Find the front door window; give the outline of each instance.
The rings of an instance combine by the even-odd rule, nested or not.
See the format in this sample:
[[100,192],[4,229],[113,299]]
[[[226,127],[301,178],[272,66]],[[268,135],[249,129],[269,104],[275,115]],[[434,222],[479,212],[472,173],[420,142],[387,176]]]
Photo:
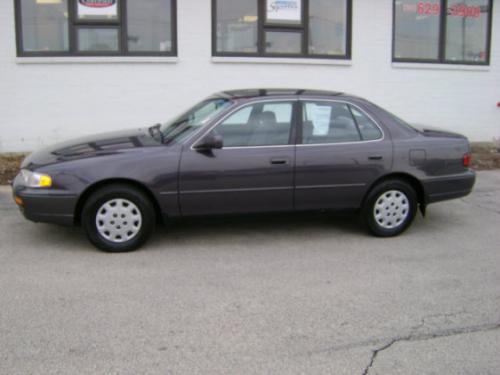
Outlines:
[[273,146],[285,145],[289,144],[293,114],[293,102],[270,102],[253,104],[240,109],[230,116],[215,128],[214,133],[222,136],[223,140],[224,148],[230,147]]

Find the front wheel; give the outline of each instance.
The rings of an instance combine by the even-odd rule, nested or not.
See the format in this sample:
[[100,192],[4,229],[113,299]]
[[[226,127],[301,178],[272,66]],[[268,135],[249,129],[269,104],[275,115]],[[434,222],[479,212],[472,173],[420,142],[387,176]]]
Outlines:
[[83,227],[90,241],[99,249],[111,252],[122,252],[135,250],[145,242],[153,231],[155,223],[155,212],[151,202],[147,196],[139,190],[128,185],[115,184],[104,187],[93,193],[84,205],[82,216]]
[[368,228],[374,235],[382,237],[387,237],[399,235],[407,229],[413,221],[417,211],[418,201],[416,193],[413,187],[404,181],[398,180],[387,180],[375,186],[368,195],[365,201],[362,212],[363,218]]

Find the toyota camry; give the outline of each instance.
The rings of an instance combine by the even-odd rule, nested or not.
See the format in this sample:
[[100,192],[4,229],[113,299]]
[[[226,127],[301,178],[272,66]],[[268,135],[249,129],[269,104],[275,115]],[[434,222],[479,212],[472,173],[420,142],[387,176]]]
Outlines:
[[463,136],[447,131],[414,127],[378,106],[361,98],[336,92],[288,89],[259,89],[221,92],[202,101],[171,121],[148,127],[117,131],[68,141],[34,152],[23,161],[20,172],[13,182],[14,198],[24,216],[31,221],[81,226],[91,242],[99,249],[116,252],[138,249],[148,238],[158,222],[189,216],[284,212],[353,210],[359,212],[368,230],[376,236],[386,237],[398,235],[410,226],[418,210],[424,214],[427,206],[435,202],[462,197],[470,193],[475,181],[475,174],[470,168],[469,141]]

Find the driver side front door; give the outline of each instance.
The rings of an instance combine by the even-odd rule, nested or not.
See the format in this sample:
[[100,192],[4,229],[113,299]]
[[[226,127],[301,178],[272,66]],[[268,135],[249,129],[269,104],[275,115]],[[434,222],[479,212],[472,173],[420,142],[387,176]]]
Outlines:
[[[290,100],[251,103],[230,114],[210,131],[223,137],[223,148],[206,151],[200,151],[190,147],[185,147],[182,153],[179,182],[179,198],[182,215],[204,215],[287,211],[293,209],[293,174],[295,159],[295,146],[292,141],[294,134],[294,125],[296,117],[296,101]],[[193,145],[201,140],[202,136]]]

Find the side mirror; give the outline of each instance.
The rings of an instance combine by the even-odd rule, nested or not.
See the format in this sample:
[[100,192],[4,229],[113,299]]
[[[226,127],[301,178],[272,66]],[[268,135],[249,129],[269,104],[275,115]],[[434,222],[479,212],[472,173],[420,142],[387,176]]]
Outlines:
[[223,139],[221,135],[207,134],[195,147],[195,149],[200,151],[216,149],[220,149],[223,148]]

